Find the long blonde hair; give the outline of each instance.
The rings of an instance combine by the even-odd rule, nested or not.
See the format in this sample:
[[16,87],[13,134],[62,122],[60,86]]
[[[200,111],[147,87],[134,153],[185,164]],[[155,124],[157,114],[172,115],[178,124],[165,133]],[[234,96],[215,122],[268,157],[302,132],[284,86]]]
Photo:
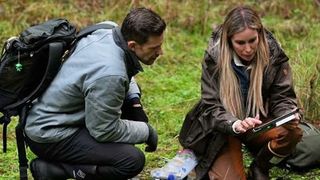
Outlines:
[[[262,91],[263,73],[265,68],[269,62],[269,49],[265,34],[265,31],[258,15],[253,9],[243,6],[239,6],[230,11],[226,17],[222,27],[222,32],[220,42],[220,49],[218,62],[218,66],[220,77],[220,96],[223,104],[226,109],[239,119],[243,119],[247,116],[254,114],[254,115],[260,112],[265,115],[265,111],[263,102]],[[258,33],[258,40],[259,38],[258,46],[255,58],[251,64],[250,82],[247,100],[246,98],[247,109],[245,110],[244,103],[238,79],[232,67],[231,62],[233,58],[233,48],[231,42],[231,36],[244,30],[247,28],[255,29]]]

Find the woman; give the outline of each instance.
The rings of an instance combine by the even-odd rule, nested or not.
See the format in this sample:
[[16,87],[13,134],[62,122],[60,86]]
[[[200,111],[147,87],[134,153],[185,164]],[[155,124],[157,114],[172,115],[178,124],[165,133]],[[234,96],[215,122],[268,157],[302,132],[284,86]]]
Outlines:
[[254,160],[250,166],[247,179],[269,179],[269,169],[291,153],[295,146],[301,140],[302,132],[298,126],[300,114],[295,114],[295,119],[281,126],[260,134],[255,134],[250,130],[258,125],[297,109],[296,95],[293,88],[291,69],[288,62],[288,58],[270,32],[264,28],[258,15],[254,10],[248,7],[239,6],[230,11],[226,17],[223,24],[213,32],[202,66],[201,89],[201,100],[188,114],[181,130],[179,139],[183,147],[193,149],[200,160],[196,169],[197,179],[246,179],[242,156],[242,144],[244,144],[254,156]]

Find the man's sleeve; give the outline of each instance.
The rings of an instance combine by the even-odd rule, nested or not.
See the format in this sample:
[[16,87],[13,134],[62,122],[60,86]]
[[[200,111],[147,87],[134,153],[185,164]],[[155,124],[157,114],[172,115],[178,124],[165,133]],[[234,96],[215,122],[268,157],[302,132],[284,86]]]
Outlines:
[[120,142],[136,144],[145,142],[147,140],[149,133],[148,126],[143,122],[132,121],[124,120],[120,119],[121,111],[121,107],[124,100],[126,88],[127,81],[125,77],[119,76],[106,76],[108,77],[103,77],[90,84],[86,90],[85,95],[85,114],[86,112],[85,122],[90,134],[98,141],[103,142]]

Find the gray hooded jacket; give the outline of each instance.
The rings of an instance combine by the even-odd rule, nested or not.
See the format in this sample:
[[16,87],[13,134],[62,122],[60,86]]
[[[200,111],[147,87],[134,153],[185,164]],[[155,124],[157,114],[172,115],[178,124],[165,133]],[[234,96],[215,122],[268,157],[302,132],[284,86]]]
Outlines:
[[[118,27],[112,29],[100,29],[80,40],[73,54],[68,58],[55,78],[43,95],[35,102],[27,118],[25,129],[26,135],[34,141],[41,143],[52,143],[67,138],[76,132],[80,128],[86,127],[91,135],[99,142],[120,142],[136,144],[145,142],[149,136],[148,126],[143,122],[132,121],[120,119],[122,103],[126,97],[134,97],[135,90],[129,79],[139,71],[143,70],[136,56],[128,50]],[[130,93],[129,87],[133,87],[133,92]]]

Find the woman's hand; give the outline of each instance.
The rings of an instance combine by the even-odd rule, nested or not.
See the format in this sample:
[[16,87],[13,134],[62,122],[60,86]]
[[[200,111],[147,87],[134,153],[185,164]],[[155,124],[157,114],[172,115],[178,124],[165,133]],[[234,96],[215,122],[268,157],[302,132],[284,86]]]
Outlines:
[[299,113],[295,113],[295,119],[292,120],[282,125],[282,126],[288,130],[293,130],[297,128],[300,122],[301,117]]
[[248,117],[243,120],[239,120],[235,122],[232,126],[234,131],[237,133],[244,133],[248,130],[255,127],[257,125],[259,125],[263,122],[259,119],[259,115],[259,114],[255,116],[257,117],[251,118],[253,117]]

